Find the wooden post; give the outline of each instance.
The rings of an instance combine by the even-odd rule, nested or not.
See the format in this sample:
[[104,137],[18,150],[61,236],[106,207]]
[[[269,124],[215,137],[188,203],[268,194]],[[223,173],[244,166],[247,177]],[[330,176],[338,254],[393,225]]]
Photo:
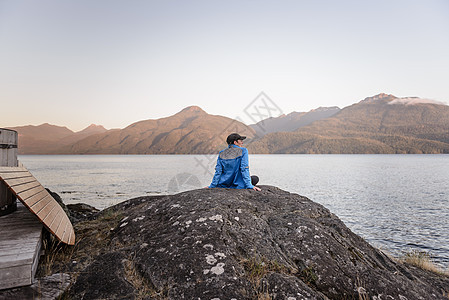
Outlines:
[[[18,141],[18,136],[17,132],[13,130],[5,129],[0,128],[0,166],[5,167],[18,167],[17,153]],[[0,216],[8,214],[15,211],[17,207],[16,197],[14,195],[1,180],[0,183]]]

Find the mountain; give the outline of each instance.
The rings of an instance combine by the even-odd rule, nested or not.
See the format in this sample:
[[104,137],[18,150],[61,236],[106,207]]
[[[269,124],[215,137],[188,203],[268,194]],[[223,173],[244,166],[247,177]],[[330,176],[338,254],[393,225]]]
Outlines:
[[19,147],[18,150],[19,154],[49,154],[58,153],[62,145],[68,145],[93,134],[105,132],[108,131],[102,126],[93,124],[83,130],[78,132],[74,132],[66,127],[58,126],[46,123],[36,126],[32,125],[13,127],[8,128],[18,132],[18,143]]
[[380,94],[373,97],[369,97],[353,105],[346,107],[331,117],[314,122],[293,132],[271,133],[256,141],[247,148],[253,153],[449,153],[449,106],[435,101],[413,97],[405,98],[399,98],[392,95]]
[[88,136],[90,135],[99,133],[103,133],[107,131],[108,130],[103,127],[104,126],[92,124],[83,130],[75,133],[75,135],[80,136]]
[[89,136],[73,144],[61,148],[60,153],[87,154],[199,154],[216,153],[226,146],[226,138],[230,132],[238,132],[243,135],[247,136],[249,142],[255,135],[254,130],[242,123],[226,117],[208,114],[200,108],[196,106],[189,106],[173,116],[154,120],[146,120],[134,123],[123,129],[98,134]]
[[36,126],[30,125],[25,126],[11,127],[7,128],[14,130],[18,132],[18,150],[19,154],[40,154],[53,153],[56,149],[60,147],[59,141],[76,133],[65,127],[52,125],[47,123]]
[[287,115],[282,115],[278,117],[271,117],[267,119],[261,121],[255,124],[249,126],[255,130],[257,135],[261,137],[262,136],[269,133],[276,132],[294,131],[315,121],[327,118],[332,116],[339,112],[340,108],[335,106],[331,107],[321,107],[312,110],[308,112],[293,112]]
[[107,129],[100,125],[91,124],[91,125],[81,131],[75,133],[71,135],[65,137],[58,141],[58,145],[59,145],[58,149],[63,145],[69,145],[77,142],[87,137],[92,135],[104,133],[108,131]]
[[238,132],[249,137],[245,142],[251,153],[449,153],[449,106],[432,100],[414,97],[400,98],[385,93],[364,99],[343,109],[336,107],[320,108],[303,113],[294,112],[277,118],[271,118],[250,126],[226,117],[208,114],[197,106],[190,106],[172,116],[136,122],[123,129],[107,130],[101,126],[93,125],[79,132],[74,132],[65,127],[44,124],[37,126],[9,127],[19,132],[19,154],[200,154],[215,153],[226,146],[225,139],[230,132]]
[[15,127],[8,127],[11,129],[18,131],[19,136],[26,137],[27,139],[32,138],[43,141],[55,141],[75,133],[66,127],[58,126],[45,123],[37,126],[31,125]]

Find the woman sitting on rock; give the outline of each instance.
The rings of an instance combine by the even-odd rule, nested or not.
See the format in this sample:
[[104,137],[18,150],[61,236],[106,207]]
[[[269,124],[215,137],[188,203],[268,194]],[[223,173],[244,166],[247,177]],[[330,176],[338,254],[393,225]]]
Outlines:
[[249,167],[248,150],[243,147],[243,141],[247,136],[241,136],[237,133],[232,133],[227,138],[228,147],[220,152],[219,153],[215,169],[215,173],[209,188],[223,188],[246,189],[252,189],[259,192],[261,189],[255,186],[260,179],[256,176],[250,176]]

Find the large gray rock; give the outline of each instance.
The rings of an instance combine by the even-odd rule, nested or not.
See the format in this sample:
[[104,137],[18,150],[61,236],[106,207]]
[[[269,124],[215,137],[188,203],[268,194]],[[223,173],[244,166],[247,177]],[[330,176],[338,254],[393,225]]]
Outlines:
[[75,299],[296,299],[396,299],[400,300],[431,299],[448,299],[443,295],[449,291],[449,279],[444,277],[397,263],[353,233],[333,214],[326,208],[304,197],[269,186],[262,186],[263,191],[220,189],[200,189],[169,196],[135,198],[110,209],[122,211],[121,221],[111,230],[109,245],[82,271],[68,293]]

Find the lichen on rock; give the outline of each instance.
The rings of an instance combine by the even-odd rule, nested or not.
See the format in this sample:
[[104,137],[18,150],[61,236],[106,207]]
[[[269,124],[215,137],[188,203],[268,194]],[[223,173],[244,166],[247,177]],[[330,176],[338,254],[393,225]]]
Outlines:
[[[396,262],[352,232],[333,214],[326,208],[304,197],[269,186],[263,186],[262,191],[222,189],[203,189],[188,191],[174,195],[136,198],[117,205],[113,209],[128,218],[117,223],[107,236],[108,244],[79,272],[67,295],[75,299],[259,299],[357,299],[362,295],[371,299],[446,299],[444,295],[448,293],[449,279]],[[140,280],[132,280],[131,275],[137,276]]]

